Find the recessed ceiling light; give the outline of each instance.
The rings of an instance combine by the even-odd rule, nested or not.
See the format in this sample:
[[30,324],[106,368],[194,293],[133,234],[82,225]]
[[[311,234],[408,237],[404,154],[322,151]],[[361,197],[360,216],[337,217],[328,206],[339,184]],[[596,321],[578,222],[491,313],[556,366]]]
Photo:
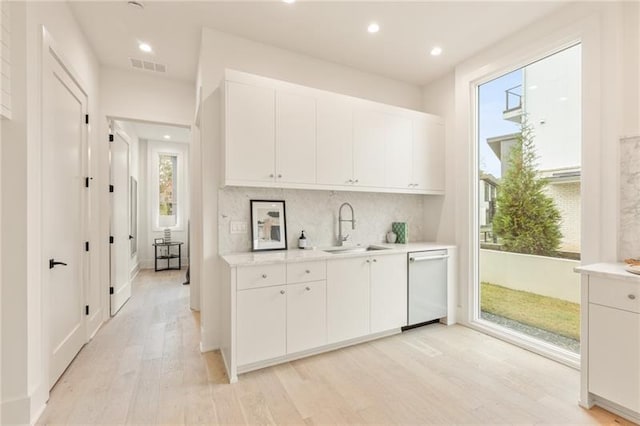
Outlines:
[[167,134],[163,136],[165,140],[166,139],[168,140],[171,139],[171,136]]
[[437,56],[441,55],[442,51],[442,48],[438,46],[436,46],[431,49],[430,54],[433,56]]
[[380,28],[378,24],[379,23],[373,22],[371,23],[370,23],[367,29],[368,32],[371,33],[375,33],[379,32]]
[[296,0],[281,0],[285,3],[290,4],[295,3]]
[[152,52],[152,48],[148,43],[142,42],[140,43],[139,44],[139,49],[144,52],[148,53]]

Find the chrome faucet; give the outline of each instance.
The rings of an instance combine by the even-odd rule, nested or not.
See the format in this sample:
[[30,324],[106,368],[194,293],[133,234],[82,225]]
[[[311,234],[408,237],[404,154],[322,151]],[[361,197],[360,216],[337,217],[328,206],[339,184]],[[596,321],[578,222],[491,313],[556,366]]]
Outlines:
[[[339,211],[338,222],[339,226],[338,245],[342,246],[348,239],[350,235],[343,235],[342,226],[342,222],[351,222],[352,230],[355,229],[355,217],[353,208],[350,203],[345,202],[339,207]],[[344,206],[348,206],[351,211],[351,219],[342,219],[342,210]]]

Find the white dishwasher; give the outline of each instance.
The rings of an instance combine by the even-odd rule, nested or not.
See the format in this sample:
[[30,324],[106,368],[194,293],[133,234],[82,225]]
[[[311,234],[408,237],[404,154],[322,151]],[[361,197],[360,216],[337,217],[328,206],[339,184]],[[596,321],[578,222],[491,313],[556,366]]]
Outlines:
[[444,249],[408,253],[408,317],[407,328],[412,328],[447,316],[447,273],[448,251]]

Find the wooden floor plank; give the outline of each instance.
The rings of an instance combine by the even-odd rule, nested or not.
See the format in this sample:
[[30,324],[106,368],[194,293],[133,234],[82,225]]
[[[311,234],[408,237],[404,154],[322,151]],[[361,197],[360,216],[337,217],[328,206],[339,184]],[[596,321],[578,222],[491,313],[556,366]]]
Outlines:
[[601,409],[584,410],[578,406],[579,375],[577,371],[468,328],[436,324],[375,341],[241,375],[237,384],[228,384],[220,352],[199,353],[200,315],[189,309],[189,288],[181,284],[185,277],[181,271],[141,271],[134,282],[132,299],[88,343],[52,390],[47,407],[38,424],[310,424],[606,424],[625,425],[629,423]]

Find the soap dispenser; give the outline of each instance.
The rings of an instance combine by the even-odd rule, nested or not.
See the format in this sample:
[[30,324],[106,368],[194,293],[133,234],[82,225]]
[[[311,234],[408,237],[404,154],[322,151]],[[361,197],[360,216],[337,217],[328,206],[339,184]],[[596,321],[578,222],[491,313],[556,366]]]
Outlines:
[[299,249],[306,249],[307,247],[307,239],[304,233],[304,230],[303,230],[299,239],[298,244]]

